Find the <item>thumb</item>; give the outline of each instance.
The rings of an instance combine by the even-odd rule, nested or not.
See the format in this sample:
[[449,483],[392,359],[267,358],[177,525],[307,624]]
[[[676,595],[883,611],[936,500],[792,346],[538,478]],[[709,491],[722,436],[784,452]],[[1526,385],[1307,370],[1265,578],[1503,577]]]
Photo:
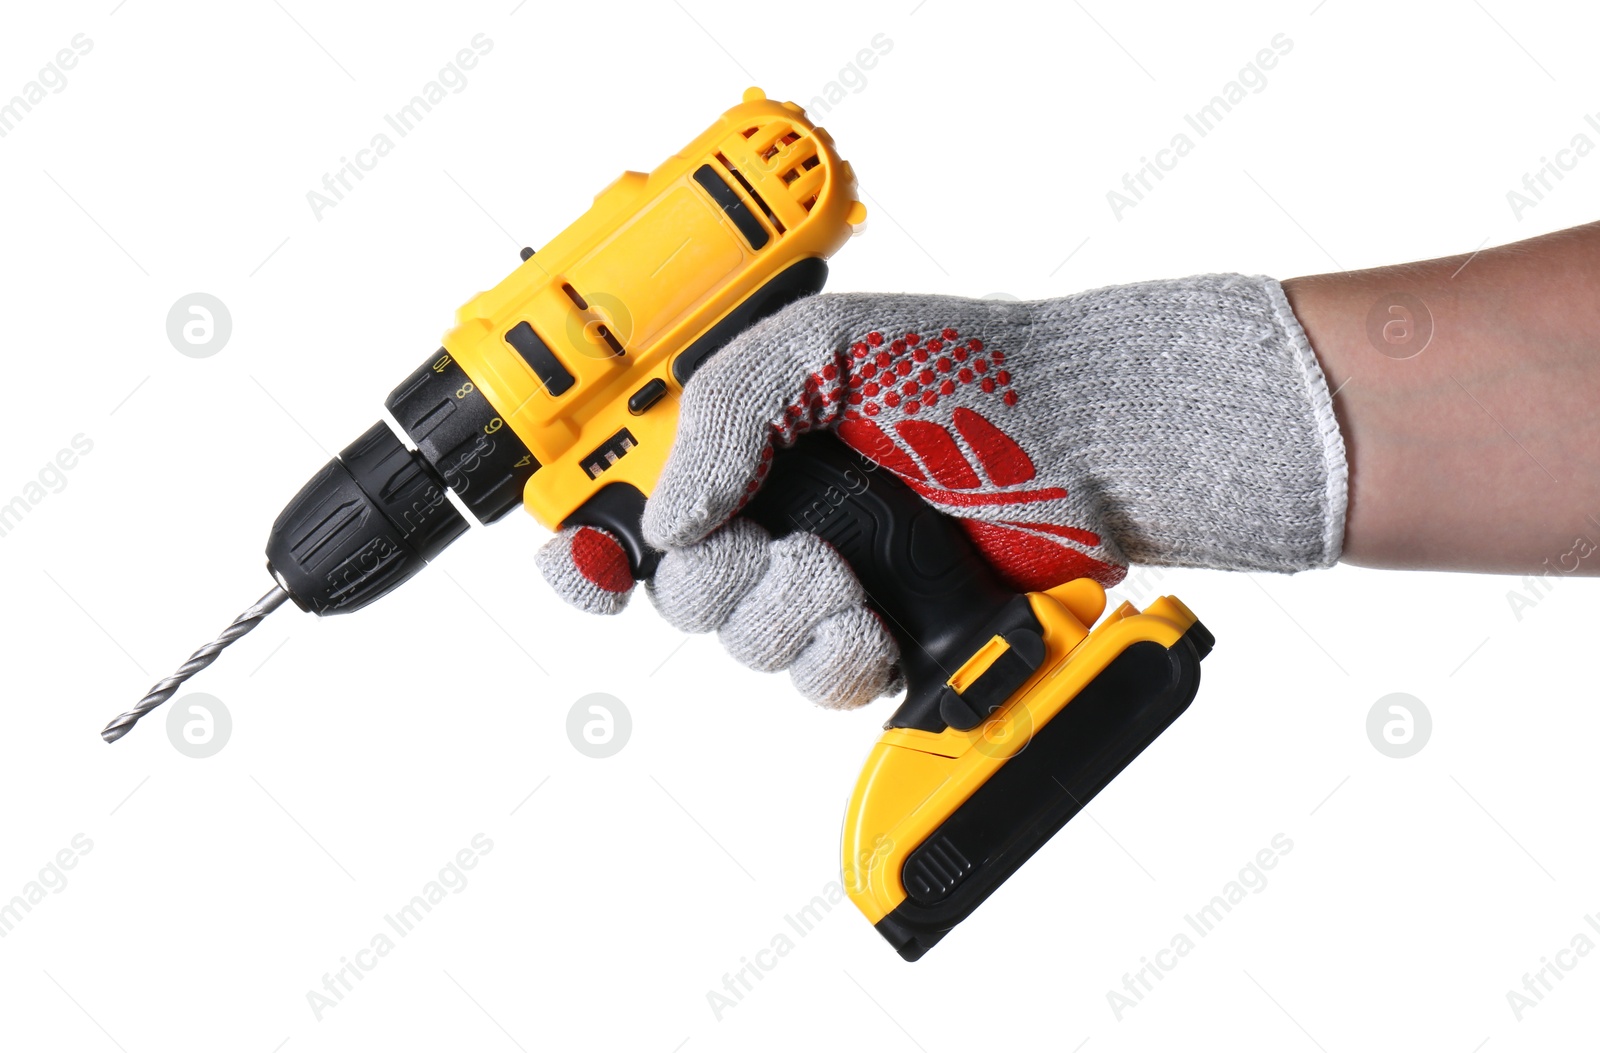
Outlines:
[[844,406],[837,397],[845,380],[837,342],[849,297],[815,296],[799,300],[738,335],[697,370],[680,399],[677,435],[641,522],[646,542],[658,549],[678,548],[698,542],[727,520],[758,490],[772,457],[774,441],[787,445],[801,432],[833,424]]

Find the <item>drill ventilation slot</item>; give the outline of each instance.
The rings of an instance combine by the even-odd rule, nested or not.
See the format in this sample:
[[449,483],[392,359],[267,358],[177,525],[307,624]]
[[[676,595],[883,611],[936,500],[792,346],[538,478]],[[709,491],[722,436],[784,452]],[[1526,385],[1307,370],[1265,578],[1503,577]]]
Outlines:
[[784,225],[773,212],[766,202],[743,175],[720,151],[715,155],[720,164],[728,171],[746,193],[757,205],[780,236],[787,232]]

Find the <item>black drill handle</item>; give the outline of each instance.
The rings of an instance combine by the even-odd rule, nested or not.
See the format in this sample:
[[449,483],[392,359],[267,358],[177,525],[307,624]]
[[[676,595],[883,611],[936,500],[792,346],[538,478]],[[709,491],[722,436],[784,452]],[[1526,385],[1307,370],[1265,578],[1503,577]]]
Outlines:
[[[962,701],[944,687],[950,676],[991,634],[1037,629],[1026,602],[997,576],[958,523],[933,509],[891,472],[857,454],[831,433],[816,433],[777,453],[765,484],[744,512],[775,536],[808,529],[844,555],[899,647],[908,696],[889,723],[938,732],[947,726],[971,727],[1003,700],[1004,691]],[[744,329],[799,298],[820,292],[828,273],[821,259],[802,259],[776,275],[674,359],[675,379],[686,385],[694,371]],[[645,543],[640,526],[646,496],[629,483],[605,485],[563,522],[564,527],[587,525],[604,529],[620,540],[636,579],[651,578],[661,555]]]
[[934,509],[891,472],[852,450],[831,433],[816,433],[777,453],[762,488],[742,512],[778,537],[803,529],[825,540],[845,558],[863,586],[870,603],[898,643],[907,687],[907,699],[890,723],[939,731],[947,724],[937,714],[946,681],[1016,604],[1019,595],[1000,579],[956,520]]

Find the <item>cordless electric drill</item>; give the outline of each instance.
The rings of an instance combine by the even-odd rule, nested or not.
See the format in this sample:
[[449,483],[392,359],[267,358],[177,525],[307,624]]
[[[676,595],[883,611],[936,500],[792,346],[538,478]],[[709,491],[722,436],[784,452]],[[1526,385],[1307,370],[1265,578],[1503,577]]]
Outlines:
[[[275,587],[101,734],[112,742],[285,600],[320,616],[358,610],[406,581],[469,528],[447,490],[484,524],[522,505],[548,528],[595,525],[619,538],[637,580],[649,579],[659,559],[639,530],[644,505],[674,440],[679,395],[698,367],[747,326],[824,286],[827,259],[866,221],[852,168],[797,104],[773,102],[754,87],[713,125],[651,173],[626,172],[597,196],[588,211],[489,290],[466,302],[442,345],[391,393],[385,404],[402,435],[380,420],[307,481],[274,522],[265,551]],[[903,957],[916,959],[969,913],[1189,705],[1211,637],[1179,600],[1163,596],[1142,613],[1125,604],[1091,632],[1106,603],[1100,586],[1084,578],[1042,593],[1019,594],[1004,584],[957,525],[829,435],[814,435],[777,455],[765,486],[744,511],[777,535],[809,529],[841,551],[898,642],[908,691],[867,762],[846,817],[843,862],[846,891]]]

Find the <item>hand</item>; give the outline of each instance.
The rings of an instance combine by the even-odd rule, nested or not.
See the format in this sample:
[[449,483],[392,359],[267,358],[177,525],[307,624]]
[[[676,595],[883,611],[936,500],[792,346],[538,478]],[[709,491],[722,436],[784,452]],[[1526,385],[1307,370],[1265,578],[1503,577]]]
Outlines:
[[[894,648],[838,554],[808,534],[774,541],[735,514],[759,487],[772,452],[808,430],[827,428],[962,523],[987,558],[1018,590],[1038,590],[1085,575],[1113,586],[1130,562],[1287,571],[1331,564],[1338,558],[1344,511],[1344,456],[1327,386],[1279,285],[1270,279],[1227,275],[1125,286],[1047,301],[1019,302],[899,295],[825,295],[801,301],[743,333],[702,367],[683,393],[677,439],[644,515],[644,537],[666,554],[649,591],[667,621],[688,632],[718,629],[730,652],[759,669],[791,667],[803,692],[829,706],[857,705],[892,687]],[[620,610],[632,585],[619,546],[602,532],[586,542],[583,531],[554,541],[540,562],[563,595],[590,610]],[[590,545],[615,555],[586,563],[581,550]],[[620,561],[621,575],[592,573]]]

